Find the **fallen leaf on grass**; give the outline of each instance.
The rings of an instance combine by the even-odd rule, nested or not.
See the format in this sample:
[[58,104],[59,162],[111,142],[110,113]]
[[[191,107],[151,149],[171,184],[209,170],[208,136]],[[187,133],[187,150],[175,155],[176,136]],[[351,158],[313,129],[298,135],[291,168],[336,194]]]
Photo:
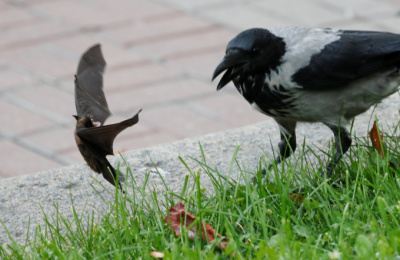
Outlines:
[[[173,230],[177,236],[181,236],[181,225],[187,228],[195,221],[196,217],[189,213],[184,210],[185,205],[179,201],[177,204],[169,209],[170,215],[165,217],[164,221],[171,224]],[[201,225],[201,235],[202,239],[209,242],[213,242],[216,236],[222,239],[222,236],[215,231],[209,224],[203,222]],[[196,235],[200,235],[200,232],[196,232],[197,225],[193,225],[188,231],[188,235],[191,240],[195,239]],[[217,243],[216,246],[224,250],[226,249],[228,240],[224,238],[220,241],[224,244]]]
[[370,132],[369,133],[370,138],[374,147],[382,158],[384,158],[383,151],[384,150],[383,135],[381,131],[378,131],[378,129],[376,121],[375,121],[373,126]]
[[303,202],[304,196],[299,194],[295,194],[297,193],[289,195],[289,197],[292,201],[296,202],[301,203]]
[[[384,158],[384,156],[383,152],[386,150],[384,141],[383,140],[383,133],[380,131],[378,131],[378,126],[375,120],[373,127],[369,133],[370,138],[374,148],[376,149],[381,158]],[[389,167],[392,168],[396,168],[396,165],[399,166],[392,161],[389,161]],[[393,138],[391,139],[387,139],[391,141],[395,140],[398,140],[398,138]]]

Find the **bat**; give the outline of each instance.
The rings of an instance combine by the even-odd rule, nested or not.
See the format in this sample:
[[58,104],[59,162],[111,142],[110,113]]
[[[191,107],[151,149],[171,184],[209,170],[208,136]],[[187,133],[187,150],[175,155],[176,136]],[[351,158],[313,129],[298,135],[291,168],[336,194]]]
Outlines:
[[[115,124],[107,125],[103,124],[111,114],[103,90],[103,75],[106,65],[106,63],[102,54],[100,44],[96,44],[87,50],[81,57],[75,77],[75,103],[77,115],[74,115],[76,122],[76,127],[74,133],[75,140],[78,148],[84,159],[90,168],[97,173],[102,174],[105,179],[116,187],[115,181],[117,177],[116,171],[106,158],[107,155],[113,155],[113,142],[117,135],[125,129],[138,123],[140,110],[131,118]],[[122,190],[122,184],[126,179],[120,172],[118,185]]]

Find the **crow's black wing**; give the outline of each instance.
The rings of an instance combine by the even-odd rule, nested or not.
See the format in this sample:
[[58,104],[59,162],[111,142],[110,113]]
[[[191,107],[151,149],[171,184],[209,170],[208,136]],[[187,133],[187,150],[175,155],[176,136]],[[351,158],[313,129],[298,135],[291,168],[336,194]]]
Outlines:
[[77,113],[77,115],[81,117],[88,116],[94,120],[92,121],[100,121],[102,125],[111,114],[108,108],[107,102],[103,90],[103,75],[106,64],[102,54],[100,44],[97,44],[92,47],[83,54],[78,65],[77,74],[75,78],[75,102]]
[[293,75],[292,79],[305,89],[317,90],[321,89],[342,87],[347,85],[354,80],[364,77],[383,70],[400,66],[400,35],[391,33],[366,31],[341,31],[340,35],[340,39],[329,44],[319,53],[312,56],[309,65],[301,69]]
[[113,142],[116,136],[122,131],[128,127],[132,126],[139,121],[139,115],[140,111],[136,115],[129,119],[123,121],[119,123],[103,126],[97,127],[83,128],[77,129],[76,134],[85,142],[89,142],[92,146],[96,148],[96,152],[98,152],[104,156],[109,155],[113,155]]

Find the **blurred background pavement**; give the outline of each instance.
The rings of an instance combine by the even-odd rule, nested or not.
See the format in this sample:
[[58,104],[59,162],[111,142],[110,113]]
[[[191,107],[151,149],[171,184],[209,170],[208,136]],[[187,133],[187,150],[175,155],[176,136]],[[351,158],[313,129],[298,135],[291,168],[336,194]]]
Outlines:
[[219,92],[215,92],[217,82],[211,83],[212,72],[223,56],[227,42],[242,30],[252,27],[298,26],[390,31],[400,33],[400,0],[247,0],[113,0],[0,0],[0,178],[23,175],[82,161],[73,137],[75,119],[71,116],[76,113],[74,102],[74,76],[80,56],[93,44],[100,43],[107,63],[104,88],[109,107],[113,115],[106,123],[111,123],[130,117],[143,107],[139,124],[126,130],[115,140],[114,151],[127,151],[219,131],[271,119],[253,111],[231,84]]

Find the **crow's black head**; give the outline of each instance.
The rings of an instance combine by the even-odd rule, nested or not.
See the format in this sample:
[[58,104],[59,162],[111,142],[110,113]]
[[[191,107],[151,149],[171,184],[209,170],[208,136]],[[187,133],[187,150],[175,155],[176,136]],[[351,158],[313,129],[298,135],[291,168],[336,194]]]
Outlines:
[[245,77],[262,73],[266,73],[270,70],[275,68],[279,65],[281,57],[282,57],[285,51],[285,44],[282,38],[277,37],[267,30],[265,29],[255,28],[244,31],[239,34],[228,43],[225,56],[214,72],[212,79],[213,80],[224,71],[226,71],[219,83],[217,89],[218,90],[223,87],[238,76],[241,77]]

